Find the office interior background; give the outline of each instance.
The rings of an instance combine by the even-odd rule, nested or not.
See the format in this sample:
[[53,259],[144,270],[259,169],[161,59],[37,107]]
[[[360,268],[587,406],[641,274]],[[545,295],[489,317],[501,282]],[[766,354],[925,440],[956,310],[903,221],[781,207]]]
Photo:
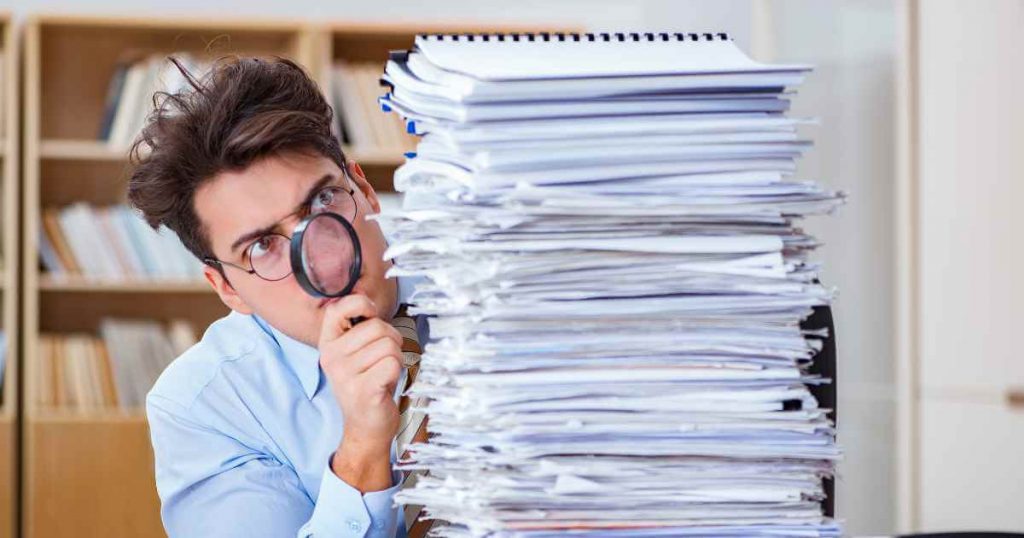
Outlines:
[[[86,43],[74,58],[60,58],[38,48],[46,39],[61,42],[60,29],[38,35],[31,24],[48,16],[134,20],[138,26],[124,35],[145,35],[148,22],[188,28],[190,21],[225,21],[225,27],[254,24],[242,41],[271,49],[288,40],[262,24],[310,25],[316,37],[295,37],[296,48],[309,47],[314,61],[322,42],[357,44],[362,34],[352,28],[497,28],[605,31],[723,31],[756,60],[815,65],[794,101],[792,115],[818,117],[820,124],[807,128],[816,145],[799,163],[797,177],[813,179],[850,194],[837,217],[810,221],[807,227],[827,245],[819,251],[824,282],[840,290],[834,308],[838,348],[838,436],[845,453],[836,482],[836,511],[850,535],[973,529],[1024,531],[1024,366],[1016,337],[1024,320],[1024,210],[1024,56],[1024,0],[604,0],[434,1],[199,1],[38,0],[0,3],[9,14],[4,31],[4,239],[6,362],[0,482],[0,536],[12,536],[18,523],[24,536],[159,536],[153,491],[126,506],[107,507],[123,488],[145,488],[153,479],[144,473],[124,480],[118,462],[146,467],[150,450],[137,418],[50,417],[42,426],[30,410],[27,363],[39,355],[39,345],[20,334],[80,329],[77,317],[101,316],[104,305],[119,311],[132,298],[163,318],[197,302],[202,289],[110,291],[54,286],[36,278],[38,262],[21,263],[28,241],[21,240],[26,226],[36,226],[42,205],[84,199],[107,203],[117,202],[117,187],[101,186],[96,177],[124,167],[119,158],[86,146],[63,146],[47,138],[73,138],[78,131],[73,87],[48,86],[47,76],[71,85],[74,78],[53,73],[95,71],[95,78],[109,78],[106,50],[92,66]],[[72,472],[53,466],[92,434],[112,461],[97,464],[98,453],[63,462]],[[387,185],[393,157],[370,154],[374,185]],[[86,179],[76,186],[53,178],[79,174]],[[109,519],[107,529],[91,530],[98,514]],[[118,515],[134,509],[147,512],[140,520]],[[27,472],[32,458],[40,458],[40,467]],[[99,104],[83,104],[92,115]]]

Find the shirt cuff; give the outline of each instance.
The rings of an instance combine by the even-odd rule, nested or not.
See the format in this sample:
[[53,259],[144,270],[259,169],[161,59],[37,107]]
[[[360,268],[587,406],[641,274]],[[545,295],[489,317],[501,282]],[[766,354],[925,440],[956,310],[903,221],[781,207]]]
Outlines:
[[400,507],[393,505],[393,497],[402,486],[402,471],[392,469],[392,487],[387,489],[364,494],[339,478],[331,469],[332,454],[322,478],[319,493],[312,516],[309,521],[309,528],[314,536],[336,536],[350,538],[389,538],[395,536],[400,518]]
[[404,520],[402,508],[394,503],[394,496],[401,488],[404,478],[402,470],[392,469],[392,487],[385,490],[370,492],[363,495],[363,500],[371,518],[372,529],[368,536],[374,538],[392,538],[396,536],[397,528],[400,523],[404,524]]

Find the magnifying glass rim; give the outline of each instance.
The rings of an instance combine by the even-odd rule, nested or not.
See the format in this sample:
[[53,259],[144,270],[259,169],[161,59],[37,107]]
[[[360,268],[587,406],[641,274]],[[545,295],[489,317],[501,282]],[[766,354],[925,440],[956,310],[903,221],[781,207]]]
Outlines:
[[[357,234],[353,226],[343,217],[337,214],[329,212],[311,214],[303,219],[295,228],[292,237],[290,248],[290,260],[293,273],[300,286],[308,293],[316,297],[341,297],[350,293],[361,272],[361,245]],[[332,218],[341,223],[352,240],[354,248],[353,262],[350,268],[348,284],[342,291],[336,294],[326,294],[316,288],[309,279],[302,264],[302,242],[308,226],[313,220],[322,217]]]

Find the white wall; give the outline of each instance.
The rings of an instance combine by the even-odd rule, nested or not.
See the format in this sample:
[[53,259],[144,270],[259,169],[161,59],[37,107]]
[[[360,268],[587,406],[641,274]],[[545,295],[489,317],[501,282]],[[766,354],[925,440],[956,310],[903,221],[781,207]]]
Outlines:
[[916,11],[916,88],[911,97],[917,104],[913,121],[918,137],[910,155],[917,162],[914,208],[904,208],[916,237],[916,261],[911,267],[920,292],[910,311],[916,313],[917,353],[907,358],[916,362],[917,433],[912,480],[918,494],[910,516],[920,530],[932,532],[963,528],[1020,532],[1024,526],[1024,407],[1009,402],[1012,391],[1024,391],[1024,366],[1017,337],[1024,315],[1024,283],[1022,279],[1024,216],[1020,208],[1024,193],[1024,120],[1024,50],[1020,46],[1020,32],[1024,25],[1024,3],[1019,0],[988,0],[967,5],[955,0],[919,2]]
[[826,244],[818,256],[824,261],[823,282],[840,288],[834,309],[838,350],[839,439],[846,452],[837,482],[837,515],[847,520],[846,531],[851,534],[879,534],[893,532],[895,483],[893,462],[895,392],[892,341],[894,276],[893,196],[894,192],[894,83],[897,25],[894,4],[891,0],[755,0],[752,36],[755,56],[762,60],[814,63],[815,69],[794,99],[793,114],[820,118],[821,125],[807,130],[816,146],[798,165],[798,177],[817,180],[849,193],[848,204],[835,216],[814,220],[807,227]]

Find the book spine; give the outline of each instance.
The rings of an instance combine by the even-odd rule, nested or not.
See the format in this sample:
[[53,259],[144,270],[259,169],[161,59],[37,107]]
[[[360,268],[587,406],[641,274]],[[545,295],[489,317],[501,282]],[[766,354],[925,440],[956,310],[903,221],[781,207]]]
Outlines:
[[108,92],[105,100],[104,113],[99,132],[99,140],[106,140],[109,138],[125,85],[126,75],[131,65],[125,61],[117,65],[108,86]]

